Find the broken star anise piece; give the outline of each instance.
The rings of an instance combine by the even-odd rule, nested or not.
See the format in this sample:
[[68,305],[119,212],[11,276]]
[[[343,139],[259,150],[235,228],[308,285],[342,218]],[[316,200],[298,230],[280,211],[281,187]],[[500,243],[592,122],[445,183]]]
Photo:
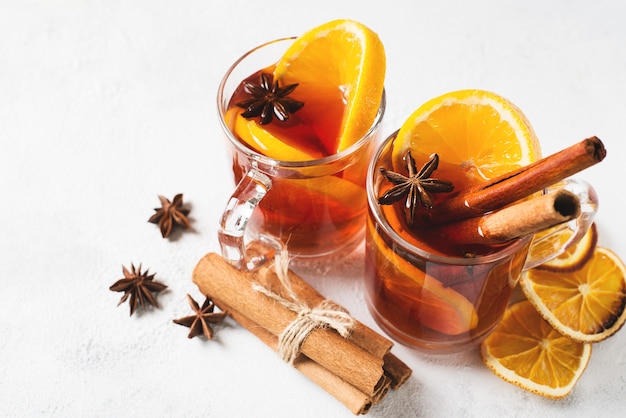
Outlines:
[[298,85],[297,83],[280,87],[278,81],[273,81],[273,76],[261,72],[259,84],[255,84],[248,81],[244,82],[244,91],[253,97],[235,104],[245,110],[241,115],[246,118],[250,119],[256,117],[260,117],[259,124],[264,125],[271,123],[274,117],[281,121],[285,121],[289,119],[291,113],[294,113],[303,107],[304,103],[296,100],[287,96],[293,92]]
[[130,315],[132,315],[138,307],[144,308],[149,304],[158,308],[159,306],[153,293],[157,294],[166,288],[167,286],[154,280],[155,274],[148,274],[148,269],[141,273],[141,263],[137,269],[132,263],[130,272],[125,266],[122,266],[124,278],[120,279],[110,286],[110,291],[121,292],[125,292],[120,300],[118,306],[124,302],[130,297]]
[[405,197],[406,197],[405,208],[405,214],[408,225],[413,225],[415,218],[415,213],[420,204],[427,209],[432,209],[434,204],[434,199],[430,193],[445,192],[450,192],[454,189],[454,185],[450,181],[430,178],[433,172],[438,168],[439,158],[436,153],[431,155],[430,159],[418,172],[415,161],[411,155],[410,151],[408,151],[405,158],[408,172],[408,177],[401,174],[390,171],[382,167],[379,169],[381,174],[389,181],[395,185],[378,198],[378,203],[382,205],[388,205],[396,202]]
[[183,194],[176,194],[172,202],[163,196],[159,195],[159,199],[162,206],[161,208],[154,208],[155,212],[148,220],[150,222],[158,225],[161,232],[162,237],[165,238],[169,236],[175,224],[185,228],[190,227],[190,223],[187,217],[190,211],[188,208],[183,207]]
[[188,301],[195,314],[193,315],[173,320],[174,323],[191,328],[188,337],[190,339],[199,335],[204,335],[207,339],[211,339],[213,335],[213,331],[210,324],[215,324],[221,322],[226,317],[227,313],[225,312],[214,312],[215,305],[211,299],[207,297],[201,308],[198,304],[188,293],[187,295]]

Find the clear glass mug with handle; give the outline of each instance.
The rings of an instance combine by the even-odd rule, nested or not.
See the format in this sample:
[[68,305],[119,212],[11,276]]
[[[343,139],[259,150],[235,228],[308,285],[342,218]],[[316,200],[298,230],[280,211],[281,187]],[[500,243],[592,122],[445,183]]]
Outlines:
[[286,246],[291,257],[310,259],[349,252],[362,242],[367,206],[365,187],[365,180],[369,159],[375,148],[385,108],[384,93],[375,119],[366,134],[348,148],[338,153],[321,158],[302,161],[285,161],[267,156],[248,147],[234,132],[234,123],[229,112],[229,100],[240,82],[252,74],[275,63],[295,38],[286,38],[269,42],[252,49],[237,60],[227,71],[218,88],[217,104],[220,123],[232,161],[233,174],[236,187],[226,206],[219,225],[218,236],[223,256],[233,265],[242,269],[253,269],[264,258],[249,257],[246,253],[247,244],[258,239],[275,248]]
[[[581,209],[576,218],[551,230],[551,234],[535,240],[532,235],[519,238],[508,244],[496,247],[488,253],[465,257],[442,254],[429,248],[429,243],[421,243],[407,236],[387,207],[382,207],[378,202],[379,190],[383,181],[379,173],[379,167],[390,167],[390,156],[394,135],[391,135],[378,150],[369,167],[367,180],[368,210],[366,232],[365,281],[366,298],[370,312],[381,328],[394,339],[406,345],[428,353],[453,353],[470,349],[480,343],[498,324],[508,304],[521,273],[559,255],[567,248],[580,240],[592,223],[598,206],[596,193],[590,185],[581,180],[566,180],[546,190],[549,194],[565,189],[577,196]],[[570,237],[566,241],[551,239],[557,235]]]

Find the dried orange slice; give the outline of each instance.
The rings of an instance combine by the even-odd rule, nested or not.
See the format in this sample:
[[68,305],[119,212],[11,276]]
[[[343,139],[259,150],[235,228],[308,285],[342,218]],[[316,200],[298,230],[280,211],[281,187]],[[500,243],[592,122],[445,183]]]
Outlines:
[[[596,224],[594,222],[583,236],[580,241],[573,245],[564,252],[556,257],[536,267],[542,270],[569,272],[580,269],[593,255],[597,242],[598,237]],[[547,236],[545,240],[540,239],[543,237],[537,237],[535,239],[539,238],[539,242],[538,246],[542,248],[549,248],[552,253],[554,248],[560,248],[570,239],[573,233],[570,229],[566,228],[554,234]],[[537,250],[534,243],[531,249],[531,253]]]
[[528,301],[523,301],[510,306],[505,313],[501,322],[495,330],[482,342],[480,351],[483,362],[499,377],[530,392],[550,398],[558,399],[567,396],[572,390],[587,366],[591,353],[591,344],[577,342],[557,332],[548,322],[544,320]]
[[[441,178],[457,178],[458,174],[447,174],[447,169],[453,172],[464,172],[468,178],[468,183],[487,180],[533,162],[542,156],[539,142],[530,124],[520,109],[508,100],[494,93],[481,90],[461,90],[448,93],[432,99],[421,106],[408,118],[399,130],[392,154],[394,169],[401,170],[404,165],[403,158],[409,149],[416,161],[427,161],[431,153],[438,153],[441,162],[436,175]],[[460,190],[465,186],[462,184],[455,184],[455,189]]]
[[299,36],[283,55],[275,68],[274,77],[284,85],[299,83],[290,97],[305,103],[304,107],[298,111],[298,116],[306,122],[313,118],[337,125],[327,129],[330,136],[321,140],[327,144],[327,149],[339,152],[351,146],[368,132],[376,118],[383,95],[386,61],[384,46],[376,33],[361,23],[351,20],[334,20],[319,26]]
[[554,272],[535,268],[523,273],[520,281],[521,287],[529,301],[533,304],[541,315],[560,333],[578,341],[587,342],[597,342],[608,338],[620,329],[626,320],[626,267],[621,259],[611,250],[596,246],[592,256],[580,269],[568,272]]
[[533,237],[533,241],[528,254],[528,259],[532,261],[537,260],[544,260],[549,259],[562,248],[566,245],[568,241],[572,239],[574,233],[568,226],[567,224],[561,224],[540,232]]

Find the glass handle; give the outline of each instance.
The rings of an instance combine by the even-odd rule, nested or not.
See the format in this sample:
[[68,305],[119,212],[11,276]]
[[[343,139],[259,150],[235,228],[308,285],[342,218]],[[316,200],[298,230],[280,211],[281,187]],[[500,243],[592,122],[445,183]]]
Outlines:
[[580,241],[592,224],[599,205],[597,194],[595,190],[590,184],[582,180],[574,179],[568,179],[554,185],[546,189],[544,193],[549,193],[556,190],[563,189],[570,191],[578,197],[580,204],[580,213],[578,217],[564,224],[559,225],[549,230],[535,236],[531,245],[527,259],[523,270],[528,270],[555,258]]
[[247,260],[246,253],[246,227],[255,209],[271,187],[271,179],[265,174],[253,168],[240,180],[227,204],[220,221],[218,232],[218,240],[220,244],[222,256],[235,267],[241,270],[252,269],[257,262],[253,260]]

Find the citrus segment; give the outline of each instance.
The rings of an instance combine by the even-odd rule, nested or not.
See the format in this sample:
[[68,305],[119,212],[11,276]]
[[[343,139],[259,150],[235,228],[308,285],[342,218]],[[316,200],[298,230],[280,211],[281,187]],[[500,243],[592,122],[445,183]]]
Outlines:
[[[597,242],[598,236],[596,226],[594,222],[580,240],[561,254],[536,267],[543,270],[568,272],[581,268],[593,255]],[[554,250],[560,248],[572,237],[573,233],[570,228],[561,228],[557,233],[547,236],[543,241],[540,236],[538,246],[542,247],[544,251],[549,251],[554,254]],[[535,251],[535,243],[530,251]]]
[[[533,162],[541,157],[540,145],[531,126],[522,112],[510,101],[496,94],[481,90],[461,90],[448,93],[430,100],[418,108],[403,124],[394,143],[392,158],[395,170],[402,169],[405,153],[410,150],[416,160],[425,159],[433,153],[437,153],[442,163],[438,170],[438,176],[444,179],[445,165],[451,164],[450,170],[465,172],[469,185],[492,178]],[[460,190],[464,185],[455,185],[455,189]]]
[[355,143],[367,133],[376,118],[383,95],[386,59],[383,45],[377,34],[361,23],[350,20],[335,20],[319,26],[298,37],[278,62],[274,72],[275,79],[280,81],[281,85],[299,84],[290,97],[305,103],[304,107],[297,114],[306,122],[316,120],[315,125],[319,125],[321,121],[332,126],[325,126],[322,140],[331,154],[342,151]]
[[[365,210],[364,196],[365,192],[362,187],[350,181],[334,176],[326,176],[318,178],[285,180],[272,184],[272,193],[267,195],[264,199],[265,203],[269,209],[264,214],[266,222],[286,223],[304,219],[311,223],[328,223],[335,228],[342,227],[341,223],[361,218]],[[270,210],[277,207],[288,207],[289,211],[282,211]],[[315,204],[302,204],[302,202],[315,202]],[[355,210],[355,204],[363,210]],[[360,224],[361,231],[364,225]],[[320,211],[320,207],[326,208]],[[363,200],[360,206],[358,203]]]
[[543,317],[560,333],[578,341],[589,342],[597,342],[608,338],[620,329],[626,320],[626,267],[620,258],[611,250],[601,247],[596,247],[591,258],[578,270],[567,272],[557,272],[542,270],[537,268],[529,270],[522,275],[520,283],[525,295]]
[[[254,120],[250,120],[240,116],[240,111],[234,108],[229,110],[226,116],[226,120],[233,120],[234,124],[234,130],[241,141],[256,151],[268,157],[286,161],[306,161],[321,158],[325,156],[322,150],[317,149],[312,146],[305,147],[301,144],[291,144],[279,138],[284,138],[284,136],[274,134],[264,127],[260,125]],[[312,140],[309,144],[313,144]]]
[[481,344],[481,356],[484,363],[499,377],[528,391],[550,398],[563,398],[569,394],[586,368],[591,354],[591,344],[577,342],[557,332],[538,313],[529,301],[523,301],[510,306],[506,311],[500,324]]
[[305,161],[320,158],[320,155],[314,155],[314,153],[289,145],[267,131],[253,120],[249,120],[239,116],[240,111],[234,108],[229,110],[225,118],[227,120],[232,120],[234,124],[234,130],[241,141],[254,150],[269,157],[289,161]]
[[450,287],[445,286],[438,280],[423,272],[392,250],[376,232],[372,219],[368,218],[368,228],[379,253],[386,261],[378,260],[377,265],[394,266],[394,277],[386,277],[383,285],[387,288],[389,294],[397,295],[402,304],[409,306],[420,306],[416,309],[406,309],[410,312],[418,312],[420,322],[427,327],[447,335],[457,335],[469,332],[478,326],[478,316],[474,305],[464,296]]

